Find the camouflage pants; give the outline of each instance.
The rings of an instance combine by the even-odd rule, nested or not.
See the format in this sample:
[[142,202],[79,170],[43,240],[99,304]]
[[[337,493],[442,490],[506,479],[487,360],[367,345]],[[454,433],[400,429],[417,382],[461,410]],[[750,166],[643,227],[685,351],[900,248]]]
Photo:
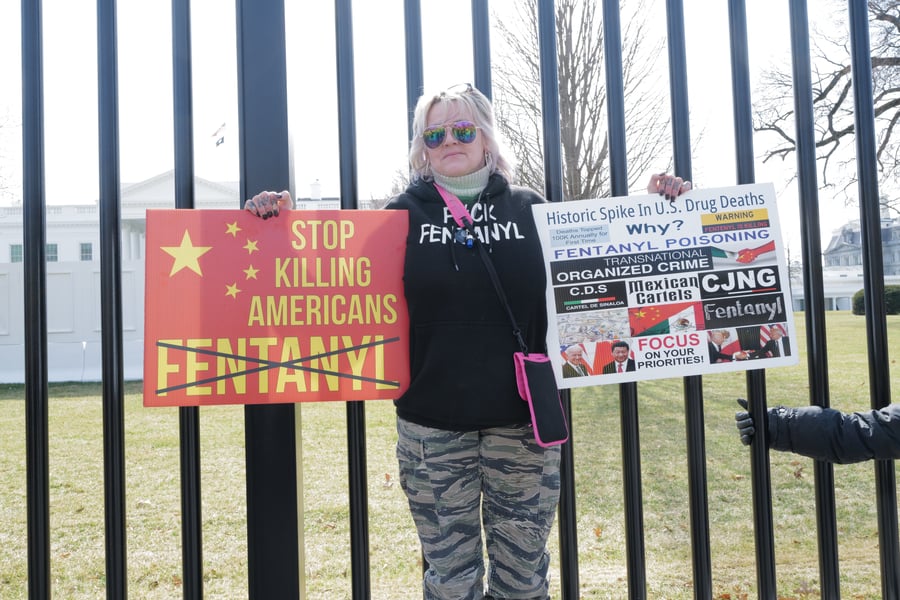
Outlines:
[[[480,600],[487,598],[510,600],[544,600],[548,598],[549,555],[546,546],[559,498],[559,447],[545,449],[537,445],[531,427],[508,427],[469,432],[446,431],[422,426],[397,418],[398,437],[397,452],[401,485],[406,493],[428,567],[423,580],[424,600]],[[482,530],[488,559],[486,588]]]

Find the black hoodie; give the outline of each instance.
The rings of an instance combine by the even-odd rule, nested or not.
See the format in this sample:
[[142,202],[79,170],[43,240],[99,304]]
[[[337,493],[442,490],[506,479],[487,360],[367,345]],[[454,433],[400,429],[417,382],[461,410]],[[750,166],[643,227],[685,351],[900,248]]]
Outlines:
[[[519,350],[511,324],[476,248],[453,242],[455,224],[435,186],[430,182],[416,181],[386,207],[409,211],[409,228],[404,273],[404,284],[410,319],[411,384],[406,393],[394,402],[399,416],[414,423],[445,430],[468,431],[530,422],[527,405],[517,394],[512,353]],[[495,174],[470,210],[477,232],[478,243],[485,243],[530,352],[546,352],[545,269],[540,245],[530,206],[545,200],[530,189],[511,187],[502,176]]]

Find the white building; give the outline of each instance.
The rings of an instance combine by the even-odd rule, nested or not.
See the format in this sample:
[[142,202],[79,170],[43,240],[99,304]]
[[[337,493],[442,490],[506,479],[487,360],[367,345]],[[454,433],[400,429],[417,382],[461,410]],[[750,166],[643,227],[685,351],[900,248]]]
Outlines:
[[[861,225],[859,220],[852,220],[833,231],[831,240],[823,252],[823,286],[825,293],[825,310],[852,310],[852,297],[864,287]],[[885,285],[900,285],[900,220],[891,217],[888,211],[883,211],[881,222],[881,239],[882,259]],[[805,310],[801,279],[797,277],[792,279],[794,310]]]
[[[99,205],[89,205],[47,206],[46,211],[48,377],[50,381],[101,381],[101,334]],[[129,380],[141,380],[143,368],[145,210],[152,208],[174,208],[174,172],[170,171],[138,183],[124,185],[121,194],[121,269],[124,376]],[[0,383],[24,383],[24,296],[23,253],[23,214],[21,206],[0,207]],[[237,182],[218,183],[196,178],[194,192],[196,209],[237,209],[240,205]],[[307,199],[297,203],[304,208],[340,208],[337,199]]]

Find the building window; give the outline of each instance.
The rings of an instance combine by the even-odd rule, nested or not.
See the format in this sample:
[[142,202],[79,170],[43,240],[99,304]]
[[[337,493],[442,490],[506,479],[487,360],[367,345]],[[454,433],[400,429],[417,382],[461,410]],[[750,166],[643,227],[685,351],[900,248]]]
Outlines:
[[80,261],[92,261],[92,243],[80,243]]
[[[23,248],[22,244],[12,244],[10,247],[10,263],[16,263],[23,262]],[[46,256],[45,257],[46,262],[58,262],[58,245],[54,243],[52,244],[47,244],[45,252]]]

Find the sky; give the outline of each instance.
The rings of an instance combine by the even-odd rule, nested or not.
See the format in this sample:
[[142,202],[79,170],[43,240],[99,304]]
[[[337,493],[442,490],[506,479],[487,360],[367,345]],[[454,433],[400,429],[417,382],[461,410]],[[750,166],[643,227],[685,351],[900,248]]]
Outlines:
[[[43,0],[46,201],[49,205],[95,203],[98,195],[96,0]],[[171,3],[123,0],[118,3],[120,164],[120,181],[131,184],[173,169]],[[358,191],[361,199],[386,196],[397,172],[406,169],[406,105],[403,36],[403,0],[353,2]],[[317,2],[286,2],[289,114],[296,195],[308,196],[312,182],[319,182],[324,196],[340,195],[333,2]],[[693,178],[699,187],[726,187],[736,183],[728,41],[727,2],[684,0],[691,136],[703,136],[694,146]],[[192,0],[192,26],[195,175],[214,181],[239,180],[235,49],[235,4],[218,0]],[[0,193],[0,204],[10,204],[21,197],[21,51],[19,2],[0,2],[0,174],[9,189]],[[422,0],[425,88],[436,89],[472,79],[470,0]],[[763,70],[777,64],[790,64],[787,3],[780,0],[748,1],[751,86],[755,86]],[[799,250],[799,220],[796,185],[784,185],[795,165],[793,157],[783,164],[756,165],[756,182],[775,182],[784,241]],[[842,200],[820,195],[823,239],[849,219],[858,218],[858,209],[845,209]],[[649,21],[658,20],[660,37],[666,36],[664,0],[650,0]],[[515,0],[492,0],[491,11],[508,11]],[[225,142],[217,147],[214,134],[224,122]]]

